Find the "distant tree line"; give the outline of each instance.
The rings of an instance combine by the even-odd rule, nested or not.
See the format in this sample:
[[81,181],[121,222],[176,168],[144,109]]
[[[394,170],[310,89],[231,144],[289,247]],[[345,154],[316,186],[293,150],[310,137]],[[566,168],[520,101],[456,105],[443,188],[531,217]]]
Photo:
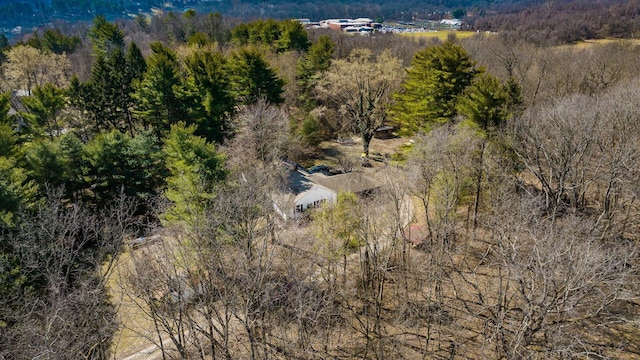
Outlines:
[[596,2],[586,1],[560,1],[536,5],[526,8],[522,8],[515,12],[499,12],[477,17],[469,20],[473,29],[485,31],[494,31],[508,34],[541,45],[555,45],[575,42],[581,40],[610,37],[621,38],[635,38],[640,32],[640,8],[637,1],[625,1],[609,0]]
[[[351,2],[293,3],[278,1],[268,3],[249,1],[239,2],[193,3],[195,9],[224,14],[228,21],[238,23],[240,19],[275,19],[308,18],[316,20],[339,17],[368,17],[381,20],[385,19],[411,21],[428,19],[435,20],[446,18],[464,18],[464,29],[509,33],[537,44],[553,45],[594,38],[613,37],[633,38],[638,31],[638,5],[633,1],[609,0],[595,3],[581,0],[565,0],[548,3],[533,0],[492,2],[478,1],[443,1],[373,2],[367,3]],[[151,1],[138,3],[131,7],[127,2],[76,2],[72,4],[62,0],[52,1],[52,6],[61,20],[66,18],[63,14],[70,12],[107,15],[111,18],[120,18],[124,11],[137,12],[139,8],[144,9],[165,4]],[[160,34],[160,29],[173,40],[187,40],[194,35],[193,29],[198,28],[204,19],[192,9],[188,9],[186,20],[191,25],[184,27],[185,18],[169,10],[165,15],[153,17],[151,27]],[[25,2],[3,5],[8,18],[18,20],[24,16],[31,16],[34,11],[41,17],[49,16],[44,3],[37,2],[37,10]],[[137,22],[143,27],[145,22],[140,15]],[[197,41],[197,35],[191,41]]]

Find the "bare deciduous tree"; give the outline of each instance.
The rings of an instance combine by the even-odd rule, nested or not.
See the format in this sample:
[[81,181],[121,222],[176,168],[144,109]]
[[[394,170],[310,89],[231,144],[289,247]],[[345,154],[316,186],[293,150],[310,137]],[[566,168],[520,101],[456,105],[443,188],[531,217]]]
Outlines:
[[[514,148],[530,174],[537,180],[532,185],[542,190],[546,197],[545,204],[552,214],[567,207],[584,210],[596,201],[600,203],[603,215],[609,214],[611,205],[614,198],[620,199],[625,205],[630,205],[635,198],[634,193],[628,188],[619,186],[632,183],[637,175],[636,164],[637,154],[634,144],[638,142],[635,129],[637,125],[636,117],[631,109],[637,104],[637,84],[629,83],[621,87],[612,89],[597,99],[585,96],[575,96],[561,100],[554,104],[533,108],[515,122],[516,143]],[[623,195],[617,192],[623,188],[627,189]],[[601,192],[603,197],[595,196]]]
[[456,211],[458,207],[464,200],[464,194],[469,192],[473,170],[474,154],[469,149],[477,148],[477,143],[481,140],[471,130],[462,126],[438,128],[417,141],[408,162],[408,176],[407,187],[409,192],[421,201],[431,244],[438,243],[450,244],[455,237],[456,227],[460,225],[456,219]]
[[61,55],[50,53],[25,45],[18,45],[10,50],[7,54],[7,61],[5,65],[4,74],[11,90],[25,90],[30,94],[35,87],[50,83],[60,87],[67,85],[69,77],[70,65],[65,54]]
[[258,161],[265,164],[269,164],[280,159],[286,152],[288,121],[288,116],[284,110],[269,104],[263,99],[259,99],[256,104],[247,106],[237,117],[236,131],[238,134],[230,145],[231,149],[229,151],[232,155],[231,161],[233,166],[236,158],[240,164],[246,164],[248,161],[253,162]]
[[357,49],[352,51],[348,58],[334,61],[316,89],[319,95],[338,109],[344,118],[346,129],[352,129],[362,138],[364,155],[368,156],[370,142],[376,130],[384,124],[392,93],[398,88],[402,78],[402,62],[388,52],[384,52],[374,59],[370,50],[366,49]]
[[[0,357],[19,359],[41,358],[46,359],[107,359],[110,355],[110,344],[118,325],[114,308],[108,299],[107,282],[112,273],[113,257],[120,251],[122,242],[134,229],[135,223],[132,216],[135,206],[121,197],[110,207],[100,213],[78,204],[68,205],[61,200],[62,191],[52,191],[35,214],[23,213],[16,222],[20,227],[7,235],[5,244],[15,262],[12,276],[3,279],[13,281],[12,297],[3,302],[3,310],[0,314],[3,329],[0,333]],[[8,286],[3,280],[2,287]]]
[[635,255],[638,247],[630,241],[621,240],[604,243],[592,232],[593,220],[576,216],[568,216],[558,219],[540,217],[539,209],[544,209],[544,202],[516,196],[507,195],[502,197],[487,225],[491,232],[491,245],[483,255],[472,256],[457,263],[456,276],[449,277],[456,283],[458,298],[475,323],[474,328],[481,329],[485,349],[498,357],[519,358],[536,356],[542,348],[551,357],[571,356],[581,352],[576,347],[580,338],[582,343],[590,343],[589,336],[584,327],[593,319],[602,322],[607,322],[609,308],[617,301],[624,301],[634,295],[633,272],[627,265]]
[[601,112],[594,108],[588,109],[590,101],[578,95],[554,105],[535,108],[528,112],[516,123],[519,140],[517,151],[518,155],[538,182],[545,195],[545,203],[550,212],[554,214],[570,203],[573,207],[584,207],[586,203],[585,195],[593,180],[592,174],[586,170],[595,155],[597,134],[601,126],[605,125]]

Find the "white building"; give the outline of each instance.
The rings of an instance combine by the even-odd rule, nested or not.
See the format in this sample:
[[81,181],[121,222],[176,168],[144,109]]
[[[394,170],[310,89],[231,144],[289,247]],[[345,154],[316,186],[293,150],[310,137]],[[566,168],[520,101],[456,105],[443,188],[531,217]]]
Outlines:
[[287,192],[276,197],[274,201],[274,207],[281,216],[286,219],[297,219],[307,210],[321,207],[325,202],[336,203],[338,193],[345,192],[351,192],[361,196],[366,196],[377,190],[380,186],[379,182],[360,173],[354,172],[330,176],[320,173],[310,174],[303,170],[296,170],[289,171],[288,178],[288,187]]
[[333,19],[321,20],[319,23],[320,27],[326,28],[330,28],[336,30],[341,30],[347,32],[356,32],[367,33],[372,32],[375,28],[379,28],[380,24],[376,23],[372,20],[368,18],[358,18],[356,19]]
[[462,24],[462,21],[458,19],[442,19],[440,23],[444,25],[451,26],[449,27],[456,28],[460,28]]

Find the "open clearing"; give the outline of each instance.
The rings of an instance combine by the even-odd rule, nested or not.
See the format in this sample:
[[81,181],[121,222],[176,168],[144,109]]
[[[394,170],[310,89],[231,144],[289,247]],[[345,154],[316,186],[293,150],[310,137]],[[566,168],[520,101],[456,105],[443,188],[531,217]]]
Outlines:
[[418,32],[404,33],[400,33],[401,36],[410,37],[417,41],[424,39],[428,40],[431,39],[436,38],[442,41],[446,41],[450,36],[454,36],[458,39],[466,39],[479,33],[472,31],[433,31],[431,32]]
[[636,46],[640,45],[640,39],[629,39],[607,38],[602,39],[590,39],[577,42],[575,44],[565,45],[559,46],[562,48],[572,48],[572,47],[580,49],[585,49],[590,48],[594,46],[598,46],[616,44],[622,44],[627,43],[627,44]]

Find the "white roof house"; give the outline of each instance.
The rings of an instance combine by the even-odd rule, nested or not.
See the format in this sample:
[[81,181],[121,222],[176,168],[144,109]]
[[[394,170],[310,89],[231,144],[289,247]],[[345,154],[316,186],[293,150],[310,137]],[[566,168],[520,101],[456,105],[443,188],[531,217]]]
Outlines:
[[343,192],[351,192],[361,196],[367,195],[379,188],[381,184],[377,181],[357,172],[352,172],[330,176],[320,173],[309,174],[300,170],[291,170],[288,175],[288,188],[286,192],[276,197],[274,201],[274,207],[281,216],[286,219],[296,219],[309,209],[321,207],[326,202],[336,203],[338,193]]

